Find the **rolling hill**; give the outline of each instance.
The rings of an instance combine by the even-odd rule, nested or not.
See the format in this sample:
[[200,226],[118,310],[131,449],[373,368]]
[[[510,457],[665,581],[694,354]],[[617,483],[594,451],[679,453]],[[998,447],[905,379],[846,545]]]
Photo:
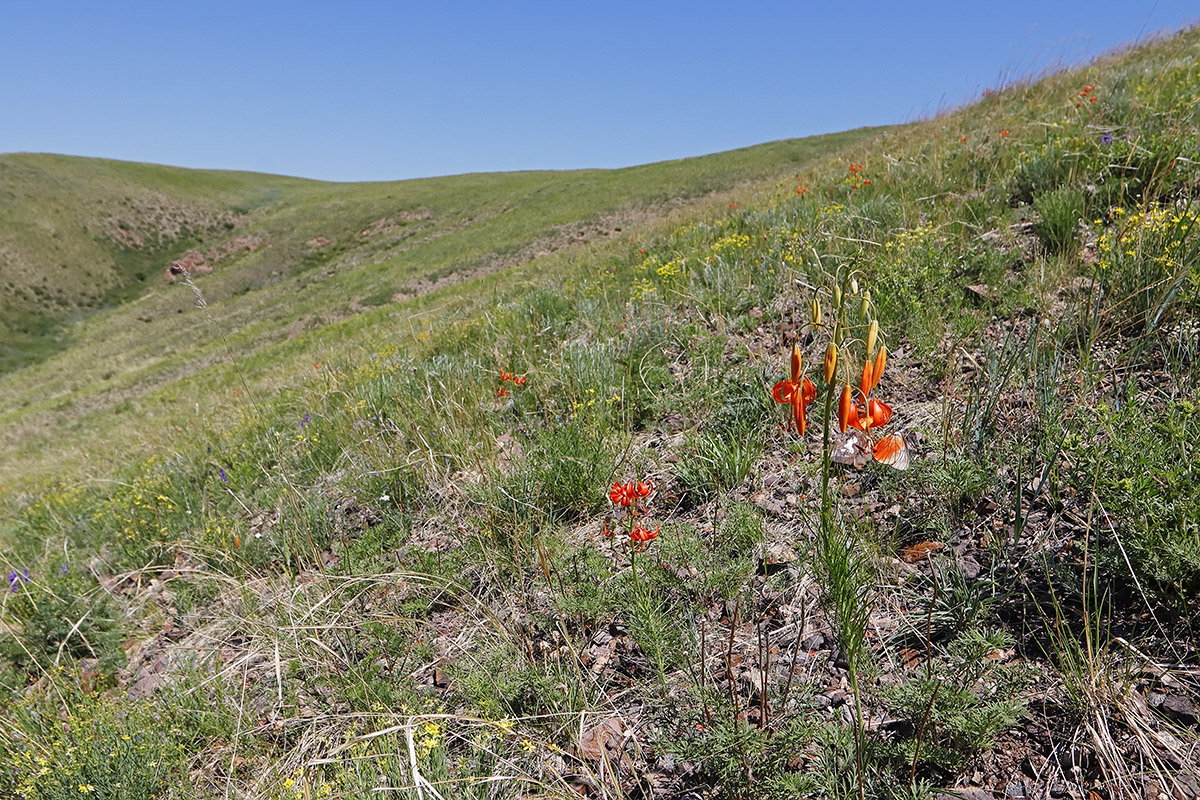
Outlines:
[[1200,798],[1200,261],[1200,28],[993,92],[938,118],[624,170],[474,175],[358,186],[43,156],[0,157],[6,325],[19,335],[0,383],[0,698],[0,795],[16,797],[259,798],[702,798]]

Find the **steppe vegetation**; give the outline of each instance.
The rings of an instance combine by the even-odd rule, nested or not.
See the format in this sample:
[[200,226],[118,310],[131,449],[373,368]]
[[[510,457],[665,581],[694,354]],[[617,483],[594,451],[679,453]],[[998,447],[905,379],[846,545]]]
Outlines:
[[[378,267],[308,284],[300,243],[357,236],[362,223],[328,237],[312,198],[272,217],[278,247],[237,255],[255,269],[188,271],[152,296],[196,311],[149,322],[179,353],[97,381],[98,351],[37,352],[0,382],[8,410],[2,539],[8,583],[0,608],[0,791],[11,797],[215,797],[602,798],[931,797],[951,789],[970,797],[1198,797],[1200,709],[1200,474],[1200,361],[1200,31],[1191,31],[1040,80],[988,92],[972,106],[904,127],[812,143],[783,180],[712,203],[712,193],[770,173],[754,160],[709,183],[692,171],[667,184],[660,164],[619,176],[529,176],[463,176],[454,187],[521,225],[435,250],[378,253]],[[537,257],[521,248],[571,221],[689,194],[708,205],[623,223],[605,242]],[[432,199],[391,205],[384,219],[452,226]],[[83,322],[116,338],[135,303]],[[436,285],[468,252],[485,276]],[[80,420],[71,449],[44,450],[65,419]],[[283,319],[269,317],[271,274],[289,291]],[[280,326],[329,314],[288,338]],[[365,220],[381,198],[355,194]]]

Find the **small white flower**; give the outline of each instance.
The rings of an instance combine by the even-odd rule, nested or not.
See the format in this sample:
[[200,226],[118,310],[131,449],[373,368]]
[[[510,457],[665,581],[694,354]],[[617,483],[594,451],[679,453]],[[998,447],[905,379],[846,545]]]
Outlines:
[[380,502],[388,502],[391,500],[390,496],[386,493],[379,498]]

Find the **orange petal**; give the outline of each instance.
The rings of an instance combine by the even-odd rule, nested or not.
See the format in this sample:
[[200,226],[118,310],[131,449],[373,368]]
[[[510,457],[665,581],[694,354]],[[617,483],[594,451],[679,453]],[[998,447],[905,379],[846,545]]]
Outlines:
[[860,410],[857,405],[851,402],[848,423],[849,427],[864,431],[866,431],[868,418]]
[[791,356],[791,381],[794,383],[798,381],[801,369],[801,353],[798,344],[794,344]]
[[775,402],[780,403],[789,402],[794,388],[794,384],[788,380],[777,382],[772,389],[772,397]]
[[864,365],[862,376],[860,384],[860,388],[862,395],[862,400],[865,404],[868,396],[873,385],[872,383],[873,373],[871,362],[867,361]]
[[798,433],[802,436],[806,433],[806,422],[805,405],[802,401],[801,393],[793,393],[793,410],[795,426]]
[[802,400],[805,405],[810,404],[815,400],[817,391],[814,383],[809,378],[805,377],[802,386]]
[[891,419],[893,412],[891,408],[886,404],[872,397],[868,404],[868,415],[871,421],[872,427],[880,427],[884,425]]

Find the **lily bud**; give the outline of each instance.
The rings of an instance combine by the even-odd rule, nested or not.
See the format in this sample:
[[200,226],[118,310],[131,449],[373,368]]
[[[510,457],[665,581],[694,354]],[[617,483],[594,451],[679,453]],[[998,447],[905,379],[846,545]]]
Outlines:
[[840,286],[834,286],[833,293],[833,303],[835,310],[840,310],[842,305],[842,292]]
[[811,302],[811,320],[814,327],[819,327],[822,322],[822,313],[820,304],[817,298],[814,297]]
[[877,320],[872,320],[868,332],[866,340],[866,357],[870,358],[876,344],[879,330],[879,326]]
[[870,305],[869,300],[864,296],[860,304],[860,317],[867,317]]
[[886,346],[881,345],[879,351],[875,358],[872,373],[872,386],[878,385],[885,367],[887,353]]
[[798,344],[794,344],[791,356],[791,379],[793,382],[798,381],[801,370],[801,352]]
[[856,278],[852,277],[850,283],[852,294],[859,294],[859,286]]
[[835,372],[837,360],[837,347],[831,342],[827,348],[824,363],[824,376],[826,384],[832,384]]
[[850,423],[850,418],[854,408],[852,399],[850,386],[848,384],[844,386],[840,399],[838,409],[838,418],[839,428],[842,433],[845,433]]

